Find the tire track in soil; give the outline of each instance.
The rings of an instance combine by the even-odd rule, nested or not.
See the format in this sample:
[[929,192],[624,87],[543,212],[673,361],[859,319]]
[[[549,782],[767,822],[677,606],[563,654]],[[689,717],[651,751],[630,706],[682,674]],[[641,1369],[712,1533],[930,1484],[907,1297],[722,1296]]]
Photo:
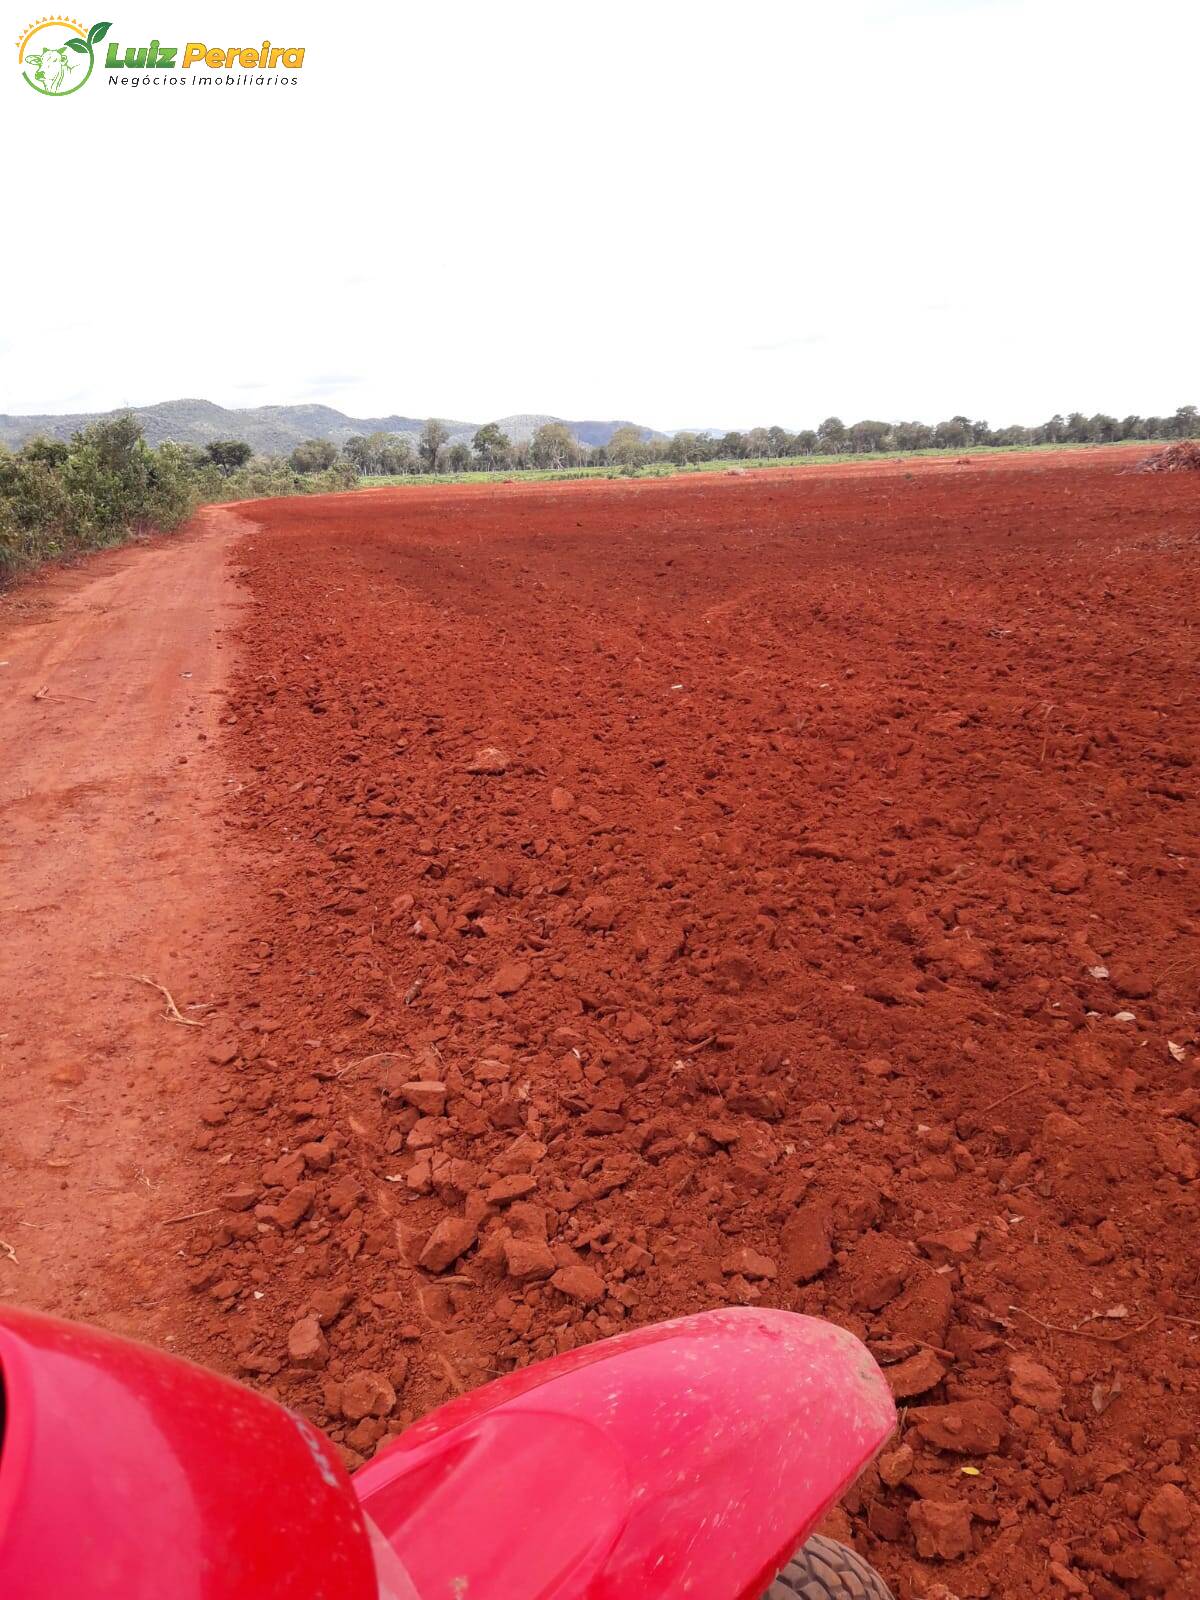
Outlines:
[[242,955],[221,1124],[199,1132],[221,1168],[220,1225],[198,1224],[187,1245],[208,1352],[328,1427],[352,1464],[433,1404],[498,1372],[639,1322],[736,1300],[829,1315],[868,1339],[906,1409],[904,1437],[845,1499],[841,1526],[904,1596],[1068,1593],[1181,1596],[1194,1591],[1197,1391],[1197,920],[1196,493],[1191,482],[1130,476],[1097,454],[714,479],[384,492],[261,505],[241,551],[250,598],[227,751],[245,780],[236,811],[261,874],[265,908]]

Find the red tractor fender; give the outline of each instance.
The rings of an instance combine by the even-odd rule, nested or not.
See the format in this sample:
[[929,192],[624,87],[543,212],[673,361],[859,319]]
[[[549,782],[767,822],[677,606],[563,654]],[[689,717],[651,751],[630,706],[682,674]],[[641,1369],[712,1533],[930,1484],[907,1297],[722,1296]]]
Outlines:
[[636,1330],[515,1373],[450,1403],[406,1431],[352,1477],[366,1513],[394,1553],[420,1600],[644,1600],[655,1595],[720,1600],[759,1596],[825,1512],[882,1446],[896,1426],[892,1395],[876,1363],[852,1333],[827,1322],[777,1310],[726,1309]]
[[210,1372],[137,1344],[53,1319],[0,1307],[0,1593],[8,1600],[57,1595],[93,1600],[430,1600],[646,1600],[655,1595],[711,1600],[756,1597],[890,1434],[895,1415],[887,1384],[862,1344],[833,1324],[774,1310],[719,1310],[631,1332],[517,1373],[453,1402],[412,1427],[349,1480],[331,1444],[306,1420]]
[[164,1600],[374,1600],[378,1593],[368,1534],[348,1476],[331,1444],[304,1419],[226,1379],[176,1358],[79,1325],[0,1306],[0,1595],[6,1600]]

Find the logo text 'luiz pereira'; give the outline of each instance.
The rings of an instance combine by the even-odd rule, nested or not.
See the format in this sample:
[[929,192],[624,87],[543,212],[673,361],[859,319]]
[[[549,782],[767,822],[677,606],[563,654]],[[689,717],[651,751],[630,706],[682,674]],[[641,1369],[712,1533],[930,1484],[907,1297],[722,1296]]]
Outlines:
[[[268,41],[263,41],[260,46],[212,48],[201,42],[189,42],[183,48],[182,69],[188,69],[200,61],[209,68],[228,70],[266,68],[298,68],[302,66],[305,52],[303,48],[287,48],[274,46]],[[171,69],[176,66],[179,47],[162,46],[158,40],[152,40],[148,46],[122,48],[116,41],[108,44],[105,60],[105,69]]]
[[[297,70],[304,66],[305,48],[275,45],[268,39],[255,44],[214,46],[198,41],[166,46],[156,39],[142,45],[124,45],[111,38],[104,49],[102,68],[110,85],[189,84],[298,84]],[[86,29],[75,18],[54,15],[30,24],[18,42],[18,63],[24,81],[38,93],[56,98],[76,92],[91,79],[103,41],[113,25],[102,21]]]

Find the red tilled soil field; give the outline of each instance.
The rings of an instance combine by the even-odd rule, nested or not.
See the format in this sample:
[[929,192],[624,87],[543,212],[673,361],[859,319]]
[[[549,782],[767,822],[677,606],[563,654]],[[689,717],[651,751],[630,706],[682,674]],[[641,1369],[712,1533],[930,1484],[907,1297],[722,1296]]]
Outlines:
[[904,1599],[1194,1596],[1200,1588],[1200,1158],[1200,709],[1196,697],[1200,487],[1193,474],[1133,475],[1120,451],[649,481],[390,490],[242,506],[231,554],[242,603],[214,749],[225,782],[216,849],[238,862],[236,924],[173,999],[208,1026],[161,1030],[184,1055],[169,1094],[188,1190],[144,1223],[179,1347],[274,1393],[331,1432],[352,1464],[431,1406],[498,1373],[635,1324],[730,1302],[777,1305],[834,1319],[867,1340],[902,1406],[902,1431],[834,1517]]

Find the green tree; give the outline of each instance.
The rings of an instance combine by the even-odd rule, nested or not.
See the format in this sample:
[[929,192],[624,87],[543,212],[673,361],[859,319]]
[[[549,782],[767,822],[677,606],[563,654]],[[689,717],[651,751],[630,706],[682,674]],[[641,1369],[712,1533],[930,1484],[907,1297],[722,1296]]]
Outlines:
[[64,441],[41,436],[37,436],[24,444],[20,453],[23,460],[32,463],[39,463],[49,467],[60,467],[66,460],[69,454],[69,445]]
[[626,425],[615,430],[607,444],[607,455],[610,462],[623,467],[634,468],[647,464],[653,457],[652,445],[643,437],[643,430],[633,425]]
[[530,443],[530,456],[534,466],[544,469],[556,469],[577,464],[581,457],[581,446],[563,423],[545,423],[536,431]]
[[862,420],[851,425],[847,431],[847,441],[851,450],[858,453],[878,452],[886,449],[891,440],[892,430],[890,423],[873,420]]
[[359,470],[371,473],[382,473],[386,470],[383,464],[384,456],[392,442],[394,436],[382,430],[375,430],[364,439],[361,453],[365,464]]
[[442,420],[431,418],[424,423],[418,442],[418,453],[428,472],[438,471],[440,453],[450,437],[448,430]]
[[1105,443],[1114,441],[1120,437],[1120,426],[1116,418],[1106,414],[1098,413],[1088,420],[1090,438],[1095,442]]
[[947,449],[963,449],[970,445],[972,437],[969,419],[959,415],[939,423],[934,427],[933,442],[935,447]]
[[252,456],[252,448],[248,443],[238,440],[219,440],[211,442],[204,447],[203,453],[205,461],[215,467],[225,476],[245,466]]
[[704,442],[694,433],[683,431],[672,436],[666,447],[666,458],[678,466],[689,465],[703,458]]
[[817,432],[822,452],[832,454],[839,453],[845,448],[846,438],[846,426],[838,416],[829,416],[819,426]]
[[365,436],[354,435],[344,441],[341,452],[357,471],[365,473],[369,470],[369,448]]
[[1011,425],[993,434],[992,441],[995,445],[1009,446],[1027,445],[1034,442],[1034,431],[1021,425]]
[[387,437],[378,454],[378,470],[381,474],[396,476],[412,472],[418,463],[409,436],[401,434]]
[[507,465],[511,452],[511,442],[508,436],[495,421],[479,427],[473,437],[472,446],[482,468],[491,471],[500,469]]
[[931,447],[934,441],[934,430],[925,423],[913,421],[896,423],[893,427],[892,434],[895,449],[903,451],[914,451]]
[[300,442],[292,451],[289,460],[292,470],[304,475],[326,470],[334,464],[338,453],[337,448],[331,441],[312,439]]

